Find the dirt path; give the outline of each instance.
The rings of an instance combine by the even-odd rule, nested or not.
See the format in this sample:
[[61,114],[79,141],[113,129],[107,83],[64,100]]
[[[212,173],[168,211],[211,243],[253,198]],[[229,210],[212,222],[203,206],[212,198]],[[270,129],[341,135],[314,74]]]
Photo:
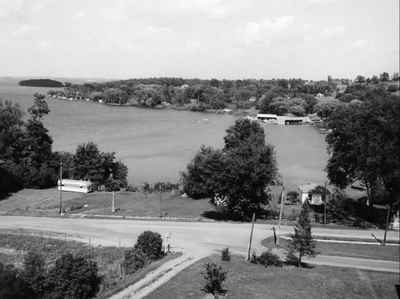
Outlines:
[[112,299],[125,299],[142,298],[149,294],[160,286],[165,283],[176,275],[181,271],[187,267],[204,257],[200,256],[195,257],[185,254],[179,257],[160,266],[160,267],[146,275],[143,279],[125,289],[109,298]]

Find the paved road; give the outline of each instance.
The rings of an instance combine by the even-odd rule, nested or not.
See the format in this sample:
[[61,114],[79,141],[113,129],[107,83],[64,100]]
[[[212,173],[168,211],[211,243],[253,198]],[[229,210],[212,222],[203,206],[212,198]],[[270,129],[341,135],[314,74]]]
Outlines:
[[[91,240],[92,244],[122,246],[132,246],[136,241],[137,235],[146,230],[156,231],[164,235],[170,232],[172,248],[178,251],[182,251],[195,257],[206,255],[226,247],[230,248],[233,252],[246,253],[249,239],[250,223],[188,222],[138,221],[122,220],[92,219],[51,218],[41,217],[0,216],[0,228],[17,229],[19,228],[63,233],[85,241]],[[319,264],[324,264],[365,268],[379,270],[386,270],[392,272],[399,269],[398,263],[383,261],[374,261],[363,259],[350,258],[346,259],[341,258],[318,256],[314,261]],[[378,237],[384,235],[382,230],[353,230],[345,229],[341,230],[321,228],[313,228],[313,234],[320,236],[329,236],[355,238],[371,238],[371,232]],[[272,226],[264,224],[255,224],[253,243],[258,254],[262,251],[261,240],[272,235]],[[390,231],[387,239],[398,240],[399,236],[398,232]],[[281,233],[291,233],[294,229],[289,226],[281,226]]]

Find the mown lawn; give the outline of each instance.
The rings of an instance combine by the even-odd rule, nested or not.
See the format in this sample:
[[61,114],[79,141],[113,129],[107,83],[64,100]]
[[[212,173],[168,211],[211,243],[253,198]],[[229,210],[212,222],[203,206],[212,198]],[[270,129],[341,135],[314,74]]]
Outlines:
[[215,262],[221,265],[227,272],[227,279],[224,286],[227,290],[226,298],[248,299],[255,298],[294,298],[298,299],[321,298],[358,298],[362,299],[373,298],[397,298],[395,287],[399,276],[395,274],[365,271],[353,269],[322,266],[304,269],[291,266],[275,267],[268,267],[252,264],[244,261],[243,257],[233,256],[231,262],[222,262],[219,255],[214,255],[203,259],[184,270],[165,284],[146,297],[146,299],[169,299],[204,298],[205,294],[201,291],[204,281],[201,274],[206,263]]
[[[141,192],[118,192],[116,195],[115,205],[118,210],[114,215],[144,216],[159,217],[161,212],[162,216],[173,217],[181,217],[196,218],[201,216],[206,211],[214,210],[214,207],[206,199],[202,200],[195,200],[177,195],[168,192],[161,194],[161,202],[159,193],[144,194]],[[111,214],[112,194],[108,192],[98,192],[96,193],[90,193],[80,198],[69,200],[66,204],[67,209],[72,209],[71,213],[79,213],[98,214],[102,215],[107,214]],[[85,203],[88,207],[84,207]]]
[[[172,217],[195,218],[202,217],[204,212],[209,211],[215,211],[214,207],[209,203],[207,199],[199,200],[195,200],[168,192],[161,194],[161,206],[159,193],[144,194],[141,192],[122,192],[116,192],[116,198],[115,205],[118,210],[114,213],[111,212],[112,196],[111,192],[95,192],[87,194],[82,194],[71,192],[63,192],[63,206],[67,213],[80,213],[106,215],[141,216],[159,217],[161,212],[162,216]],[[59,209],[59,192],[54,188],[41,190],[25,189],[20,191],[12,195],[8,198],[0,201],[0,215],[28,215],[53,216],[58,215]]]
[[30,232],[20,230],[18,231],[0,231],[0,263],[7,264],[13,264],[17,267],[22,268],[25,254],[29,251],[33,251],[41,253],[45,258],[47,266],[52,265],[59,256],[68,253],[89,257],[97,263],[100,274],[103,278],[100,290],[96,298],[104,299],[134,283],[141,279],[148,273],[159,267],[162,264],[181,255],[181,253],[175,253],[169,254],[159,260],[154,261],[145,267],[134,273],[121,277],[121,271],[120,266],[124,257],[124,251],[128,248],[120,247],[115,247],[89,246],[85,243],[66,239],[61,235],[57,236],[47,237],[40,233],[35,235]]
[[[342,256],[349,257],[366,258],[386,260],[395,261],[399,261],[400,257],[400,246],[396,246],[390,245],[384,246],[376,244],[353,244],[347,243],[325,242],[320,242],[316,241],[316,250],[320,255]],[[270,248],[274,248],[274,241],[272,236],[262,241],[263,246]],[[280,238],[280,246],[287,249],[288,247],[288,240]]]

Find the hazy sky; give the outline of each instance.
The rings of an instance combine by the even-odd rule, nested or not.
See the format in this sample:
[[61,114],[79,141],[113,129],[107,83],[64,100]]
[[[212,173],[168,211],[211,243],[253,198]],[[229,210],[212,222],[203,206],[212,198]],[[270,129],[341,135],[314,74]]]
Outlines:
[[357,74],[370,75],[387,71],[391,73],[399,70],[399,0],[192,0],[36,0],[0,0],[0,76],[43,76],[120,78],[158,76],[195,77],[206,78],[258,78],[301,77],[307,79],[323,79],[329,74],[335,77],[353,77]]

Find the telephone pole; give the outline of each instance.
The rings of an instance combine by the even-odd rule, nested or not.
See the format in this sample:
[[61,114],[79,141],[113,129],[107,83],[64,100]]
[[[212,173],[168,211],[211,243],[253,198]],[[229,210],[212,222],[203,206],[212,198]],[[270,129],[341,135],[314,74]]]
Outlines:
[[282,186],[281,197],[280,211],[279,215],[278,228],[278,233],[276,245],[279,247],[279,240],[280,228],[283,211],[284,203],[284,190],[285,190],[284,186]]
[[250,261],[251,250],[253,234],[254,230],[255,214],[256,213],[253,213],[252,218],[252,224],[251,228],[250,237],[249,243],[248,250],[247,260]]
[[59,214],[62,215],[62,161],[60,161],[59,174]]
[[390,220],[391,206],[392,205],[388,205],[386,206],[387,210],[385,226],[385,229],[383,243],[382,245],[386,246],[387,233],[389,225]]
[[112,194],[112,213],[115,213],[116,210],[115,205],[115,192],[113,189]]
[[327,206],[326,208],[327,200],[327,182],[325,182],[324,189],[324,225],[326,225],[326,210]]

